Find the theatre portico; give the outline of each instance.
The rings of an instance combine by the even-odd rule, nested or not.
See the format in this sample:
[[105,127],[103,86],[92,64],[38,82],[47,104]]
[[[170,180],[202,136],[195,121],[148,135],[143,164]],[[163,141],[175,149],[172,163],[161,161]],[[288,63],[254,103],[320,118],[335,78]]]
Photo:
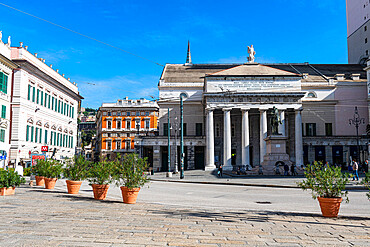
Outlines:
[[[301,129],[302,123],[301,112],[302,106],[301,99],[306,94],[300,91],[300,75],[257,64],[246,64],[205,76],[205,90],[203,94],[206,112],[206,148],[207,152],[205,170],[214,170],[217,164],[223,164],[224,170],[234,170],[236,167],[249,170],[255,166],[254,172],[265,173],[275,173],[276,169],[271,168],[272,163],[284,164],[293,162],[299,165],[303,165],[302,140]],[[277,133],[273,133],[271,121],[273,116],[271,112],[272,108],[277,108],[280,121]],[[267,162],[276,148],[282,146],[287,148],[280,153],[286,156],[275,155],[273,162]],[[273,144],[275,148],[267,148],[269,141],[273,136],[281,141],[277,144]]]

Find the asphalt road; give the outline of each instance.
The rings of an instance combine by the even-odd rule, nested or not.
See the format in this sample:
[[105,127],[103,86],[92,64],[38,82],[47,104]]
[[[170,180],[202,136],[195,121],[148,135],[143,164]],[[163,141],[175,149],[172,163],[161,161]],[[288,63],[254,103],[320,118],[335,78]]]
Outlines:
[[[282,188],[271,188],[242,186],[220,185],[196,184],[192,184],[152,181],[149,185],[142,188],[139,194],[138,202],[154,203],[169,206],[177,206],[193,208],[219,210],[259,210],[286,212],[315,213],[320,213],[320,209],[317,200],[312,199],[310,192],[304,191],[300,189]],[[366,196],[366,191],[350,191],[349,194],[350,203],[342,203],[339,215],[346,216],[361,216],[370,217],[370,202]],[[120,189],[112,184],[108,192],[108,196],[107,200],[122,200]],[[92,195],[92,188],[84,181],[80,193]],[[64,180],[57,181],[57,189],[66,191],[66,186]]]

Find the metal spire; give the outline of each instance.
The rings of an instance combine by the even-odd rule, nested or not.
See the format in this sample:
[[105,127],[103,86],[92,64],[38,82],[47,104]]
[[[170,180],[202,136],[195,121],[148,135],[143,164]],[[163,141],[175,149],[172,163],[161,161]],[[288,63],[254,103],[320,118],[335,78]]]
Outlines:
[[187,57],[185,65],[192,65],[191,57],[190,46],[190,42],[188,39],[188,46],[187,53]]

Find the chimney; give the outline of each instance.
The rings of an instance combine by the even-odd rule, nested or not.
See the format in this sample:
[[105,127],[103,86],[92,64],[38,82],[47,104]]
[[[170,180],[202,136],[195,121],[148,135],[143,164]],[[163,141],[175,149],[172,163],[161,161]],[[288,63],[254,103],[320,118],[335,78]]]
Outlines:
[[344,74],[336,74],[335,77],[336,80],[344,80]]
[[351,79],[354,80],[360,80],[360,74],[351,74]]

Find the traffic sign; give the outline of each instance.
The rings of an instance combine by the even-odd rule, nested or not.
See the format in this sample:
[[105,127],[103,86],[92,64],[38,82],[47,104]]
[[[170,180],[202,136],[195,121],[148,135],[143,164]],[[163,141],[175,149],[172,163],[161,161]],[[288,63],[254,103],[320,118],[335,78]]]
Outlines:
[[41,149],[42,152],[47,152],[48,150],[48,146],[42,146]]

